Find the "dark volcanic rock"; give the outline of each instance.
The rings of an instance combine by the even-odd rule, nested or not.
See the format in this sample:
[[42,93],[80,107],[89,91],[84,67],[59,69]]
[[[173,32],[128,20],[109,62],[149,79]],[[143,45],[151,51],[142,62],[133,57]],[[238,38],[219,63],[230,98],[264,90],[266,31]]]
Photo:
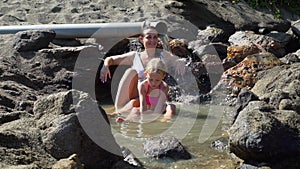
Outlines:
[[[88,168],[94,169],[99,168],[106,168],[113,165],[117,161],[122,160],[120,147],[115,142],[111,132],[109,124],[106,118],[105,112],[99,113],[98,107],[96,103],[90,99],[86,93],[75,91],[69,91],[65,92],[62,92],[39,98],[35,103],[34,111],[35,115],[35,120],[37,124],[37,127],[41,129],[42,142],[47,152],[57,159],[65,158],[74,153],[78,154],[80,161]],[[109,142],[109,144],[104,144],[108,147],[103,147],[103,144],[99,146],[99,141],[103,143]],[[95,124],[99,126],[94,127],[90,124]],[[113,153],[119,153],[119,157]]]
[[146,141],[144,143],[144,153],[146,157],[155,157],[159,158],[168,157],[176,160],[183,159],[190,159],[191,157],[190,153],[189,153],[179,141],[179,140],[172,136],[156,136],[158,137],[153,137],[146,139]]
[[253,93],[258,96],[260,100],[263,100],[277,109],[293,110],[300,114],[300,80],[299,82],[300,76],[300,63],[296,63],[291,65],[284,65],[279,67],[275,67],[269,70],[262,72],[258,75],[259,81],[255,85],[252,90]]
[[35,51],[36,51],[43,48],[47,48],[50,42],[54,39],[55,35],[56,35],[54,31],[48,30],[50,31],[44,30],[29,30],[27,31],[17,32],[14,40],[14,47],[18,52]]
[[230,151],[234,153],[239,157],[247,161],[270,162],[275,161],[279,159],[293,157],[299,157],[300,147],[300,139],[299,135],[300,129],[300,115],[294,111],[288,110],[275,110],[274,107],[270,107],[269,105],[261,101],[252,101],[240,112],[235,122],[232,126],[229,131],[230,135],[229,143],[230,147]]

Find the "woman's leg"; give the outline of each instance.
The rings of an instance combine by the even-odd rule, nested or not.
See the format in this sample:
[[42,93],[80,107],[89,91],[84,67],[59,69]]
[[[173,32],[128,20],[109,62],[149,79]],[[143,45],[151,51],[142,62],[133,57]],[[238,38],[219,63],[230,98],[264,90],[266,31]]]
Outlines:
[[130,113],[126,118],[118,117],[116,120],[117,123],[120,123],[125,121],[126,122],[131,121],[138,116],[140,112],[139,113],[139,108],[138,107],[134,107],[131,111]]
[[[137,86],[138,80],[137,74],[135,70],[135,69],[130,68],[128,69],[127,69],[122,77],[118,86],[118,89],[116,94],[115,103],[116,112],[117,112],[122,109],[123,109],[124,105],[126,107],[128,107],[128,105],[132,99],[136,99],[138,96]],[[134,106],[133,104],[132,107]],[[135,103],[134,101],[133,103]]]
[[118,108],[118,110],[114,113],[116,114],[120,114],[131,111],[133,108],[139,108],[139,100],[137,99],[133,99],[131,100],[126,104],[122,107]]
[[134,108],[139,108],[139,100],[137,99],[131,99],[129,102],[122,107],[117,110],[112,113],[106,115],[110,118],[117,116],[119,114],[125,113],[130,111]]

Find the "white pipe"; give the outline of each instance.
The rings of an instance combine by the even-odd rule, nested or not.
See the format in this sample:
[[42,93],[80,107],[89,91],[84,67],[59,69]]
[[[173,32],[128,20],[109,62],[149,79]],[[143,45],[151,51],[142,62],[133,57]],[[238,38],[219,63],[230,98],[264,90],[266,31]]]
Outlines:
[[[128,37],[140,34],[142,32],[144,25],[148,22],[134,22],[132,23],[128,22],[120,23],[101,23],[79,24],[56,24],[34,25],[26,25],[4,26],[0,26],[0,34],[14,34],[20,31],[31,30],[53,30],[56,34],[56,38],[88,38],[92,37],[97,38],[122,37]],[[160,34],[167,34],[167,25],[163,22],[150,22],[150,25],[155,27]]]

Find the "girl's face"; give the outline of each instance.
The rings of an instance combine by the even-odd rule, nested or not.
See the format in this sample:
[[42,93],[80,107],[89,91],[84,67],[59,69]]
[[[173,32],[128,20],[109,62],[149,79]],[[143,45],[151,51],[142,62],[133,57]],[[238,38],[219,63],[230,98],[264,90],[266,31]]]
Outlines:
[[148,82],[149,83],[151,88],[153,89],[157,89],[163,80],[164,76],[163,78],[163,75],[157,72],[153,73],[147,73],[146,75]]
[[141,41],[143,44],[145,48],[156,48],[156,47],[158,43],[158,35],[156,31],[157,30],[151,29],[146,30],[144,31],[144,35],[141,39]]

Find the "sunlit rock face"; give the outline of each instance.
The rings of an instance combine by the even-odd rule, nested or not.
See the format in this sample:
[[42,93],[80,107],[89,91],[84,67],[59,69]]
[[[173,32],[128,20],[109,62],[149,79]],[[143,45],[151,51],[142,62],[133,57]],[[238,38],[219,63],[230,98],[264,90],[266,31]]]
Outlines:
[[249,46],[251,43],[251,46],[255,46],[261,50],[262,51],[267,51],[274,54],[277,58],[283,57],[286,53],[285,45],[286,46],[290,40],[291,36],[287,35],[282,37],[283,38],[276,37],[272,34],[266,35],[255,34],[254,32],[250,31],[239,31],[230,36],[228,40],[231,46]]
[[245,46],[229,46],[227,49],[227,56],[223,61],[224,68],[225,70],[229,69],[229,68],[234,66],[240,62],[244,59],[249,55],[255,54],[260,52],[260,50],[257,46],[253,45],[251,46],[247,46],[243,45]]
[[84,166],[80,161],[77,154],[74,154],[69,157],[64,159],[61,159],[55,163],[52,167],[52,169],[84,169]]
[[223,81],[228,85],[228,88],[233,96],[236,96],[242,88],[246,87],[250,89],[253,87],[257,80],[256,75],[258,71],[269,69],[275,66],[278,66],[283,64],[280,60],[271,53],[265,52],[261,52],[263,53],[259,53],[247,56],[243,61],[239,63],[235,66],[225,71],[222,76]]

